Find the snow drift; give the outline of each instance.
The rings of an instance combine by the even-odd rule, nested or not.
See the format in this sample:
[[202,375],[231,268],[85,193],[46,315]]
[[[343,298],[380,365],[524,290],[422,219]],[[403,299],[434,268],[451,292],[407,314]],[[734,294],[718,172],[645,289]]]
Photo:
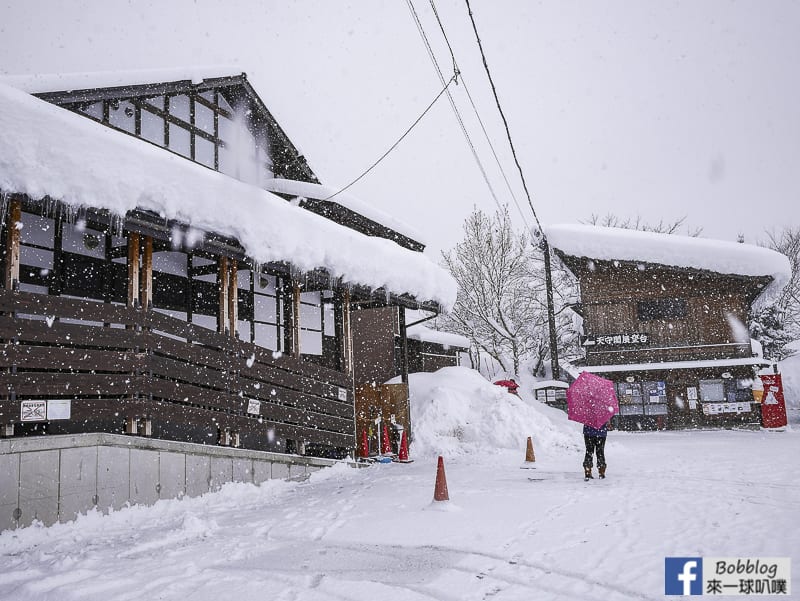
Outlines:
[[580,441],[580,425],[568,421],[565,413],[546,406],[536,401],[528,402],[489,382],[476,371],[465,367],[445,367],[434,373],[409,373],[409,390],[413,434],[412,455],[417,457],[441,454],[447,456],[471,454],[494,454],[501,450],[524,449],[528,435],[533,437],[535,448],[548,448],[552,454],[557,449],[578,449]]

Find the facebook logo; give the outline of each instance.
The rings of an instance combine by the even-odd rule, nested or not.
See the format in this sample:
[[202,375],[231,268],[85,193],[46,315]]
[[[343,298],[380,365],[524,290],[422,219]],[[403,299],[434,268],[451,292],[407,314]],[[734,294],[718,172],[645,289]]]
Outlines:
[[671,557],[665,558],[665,595],[703,595],[702,558],[696,557],[683,558]]

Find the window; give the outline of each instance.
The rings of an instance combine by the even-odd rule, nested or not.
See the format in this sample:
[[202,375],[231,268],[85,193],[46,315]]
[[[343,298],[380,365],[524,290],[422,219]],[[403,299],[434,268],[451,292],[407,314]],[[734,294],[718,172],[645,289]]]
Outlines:
[[699,384],[700,392],[700,400],[704,402],[722,402],[726,401],[723,380],[719,379],[713,380],[700,380]]
[[191,153],[191,136],[189,131],[177,125],[170,123],[169,126],[169,149],[188,158]]
[[213,136],[216,132],[215,131],[214,111],[202,104],[198,102],[195,105],[195,125],[201,130]]
[[130,133],[135,133],[135,114],[136,110],[134,105],[128,101],[118,101],[114,100],[109,102],[109,123],[113,126],[124,130]]
[[625,382],[617,383],[617,392],[620,408],[620,415],[642,415],[644,411],[642,392],[642,384],[638,382],[631,383]]
[[277,276],[266,274],[256,274],[253,283],[253,342],[258,346],[277,351],[282,350],[282,316],[283,310],[282,301],[278,292],[279,280]]
[[54,220],[22,211],[21,216],[20,245],[20,291],[47,294],[51,274],[54,264],[54,242],[55,224]]
[[99,120],[103,119],[103,102],[94,102],[96,103],[87,104],[80,106],[79,109],[81,112],[95,119]]
[[176,96],[170,97],[169,102],[169,110],[170,114],[187,123],[190,123],[190,106],[189,97],[185,95],[180,95]]
[[637,316],[640,321],[679,319],[687,316],[687,302],[683,299],[674,299],[666,298],[641,301],[637,302]]
[[322,355],[323,350],[322,343],[323,316],[322,305],[322,297],[320,292],[303,292],[300,296],[300,353],[306,355]]
[[164,146],[165,132],[164,119],[146,110],[141,110],[141,137],[158,145]]

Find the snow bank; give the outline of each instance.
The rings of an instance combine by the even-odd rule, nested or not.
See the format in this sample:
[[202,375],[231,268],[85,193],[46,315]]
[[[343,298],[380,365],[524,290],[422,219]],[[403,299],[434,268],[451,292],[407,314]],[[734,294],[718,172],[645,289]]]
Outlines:
[[501,450],[524,450],[528,435],[533,437],[535,449],[578,449],[580,430],[576,424],[567,422],[566,414],[535,402],[528,402],[487,381],[477,371],[464,367],[445,367],[433,373],[409,373],[409,382],[413,437],[412,455],[416,456],[481,454],[485,455],[494,454]]
[[237,239],[249,255],[258,262],[288,261],[304,272],[323,267],[346,282],[410,294],[422,301],[437,301],[448,311],[455,301],[456,283],[449,274],[421,253],[408,250],[388,240],[364,235],[293,205],[271,193],[236,180],[153,145],[43,101],[11,87],[0,85],[0,191],[26,194],[37,200],[48,196],[77,207],[105,208],[120,216],[137,208],[153,210],[166,219],[174,219],[204,231],[211,231]]
[[750,276],[771,276],[774,281],[766,287],[757,301],[762,304],[783,288],[791,276],[791,267],[787,257],[771,249],[746,244],[677,235],[589,225],[563,224],[546,227],[545,232],[551,246],[571,256],[605,260],[634,261],[710,271],[717,273]]
[[784,389],[784,396],[787,408],[800,411],[800,341],[791,344],[790,348],[797,349],[797,354],[787,358],[779,363],[779,369]]

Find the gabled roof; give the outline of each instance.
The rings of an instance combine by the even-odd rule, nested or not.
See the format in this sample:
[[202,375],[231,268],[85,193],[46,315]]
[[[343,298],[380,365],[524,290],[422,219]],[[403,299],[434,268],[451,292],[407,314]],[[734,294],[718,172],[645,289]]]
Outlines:
[[318,179],[304,157],[288,137],[249,82],[245,73],[228,68],[214,72],[209,68],[179,70],[131,71],[10,76],[0,78],[0,83],[23,90],[51,103],[67,107],[82,103],[129,98],[142,98],[159,94],[200,93],[210,90],[222,90],[248,114],[251,121],[266,128],[269,134],[272,159],[278,171],[276,175],[318,183]]
[[366,234],[390,239],[407,248],[422,252],[426,246],[420,240],[419,233],[409,226],[347,193],[336,194],[336,189],[321,184],[303,155],[285,133],[248,80],[246,74],[235,66],[172,69],[55,74],[41,74],[0,77],[0,82],[25,91],[54,104],[70,107],[81,103],[128,98],[142,98],[158,94],[199,93],[210,90],[221,89],[245,104],[252,119],[265,125],[269,133],[271,154],[276,168],[275,179],[267,181],[263,186],[269,191],[292,197],[303,197],[302,206],[331,220]]
[[170,152],[9,87],[0,85],[0,189],[5,194],[22,194],[34,199],[50,198],[77,207],[104,209],[122,217],[139,209],[152,211],[165,220],[175,220],[201,230],[235,238],[256,262],[288,261],[303,272],[323,269],[342,281],[437,303],[448,309],[455,300],[456,286],[450,275],[420,253],[407,250],[388,240],[366,236],[296,206],[260,188],[249,185],[192,162]]
[[552,225],[545,228],[545,234],[551,247],[563,256],[602,261],[620,261],[677,268],[689,270],[752,278],[771,278],[771,283],[764,288],[759,300],[763,302],[777,293],[786,285],[791,275],[791,267],[787,257],[771,249],[745,244],[701,238],[609,227],[570,224],[566,225]]

